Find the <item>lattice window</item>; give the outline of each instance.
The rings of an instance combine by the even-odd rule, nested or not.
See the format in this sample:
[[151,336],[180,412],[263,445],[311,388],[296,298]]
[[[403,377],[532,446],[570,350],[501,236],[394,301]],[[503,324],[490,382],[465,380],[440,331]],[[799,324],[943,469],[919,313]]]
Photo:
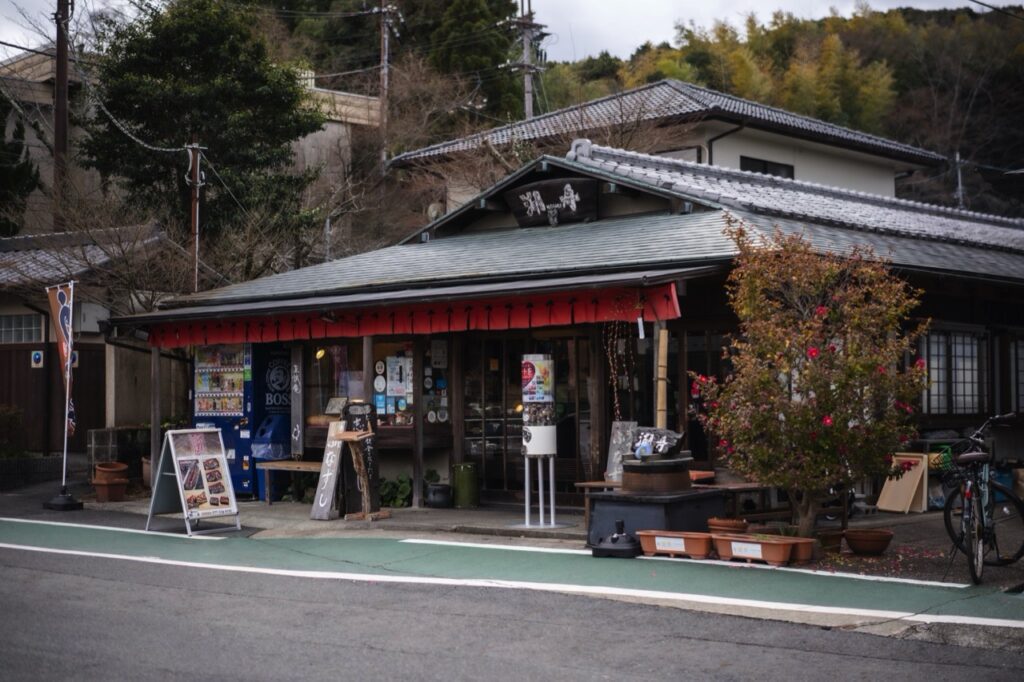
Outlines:
[[19,314],[17,315],[0,315],[0,343],[28,343],[42,341],[42,316],[38,314]]
[[927,335],[922,348],[927,362],[929,385],[922,396],[923,410],[931,414],[981,414],[987,410],[988,383],[987,378],[987,359],[985,337],[977,334],[957,332],[934,332]]

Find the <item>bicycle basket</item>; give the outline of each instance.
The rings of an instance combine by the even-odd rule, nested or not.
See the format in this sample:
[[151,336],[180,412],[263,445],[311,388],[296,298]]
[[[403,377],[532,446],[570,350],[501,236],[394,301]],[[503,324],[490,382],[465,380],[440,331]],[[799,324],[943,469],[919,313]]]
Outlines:
[[928,453],[928,462],[929,470],[935,474],[943,483],[949,485],[956,482],[961,476],[961,472],[954,458],[954,452],[960,453],[967,450],[956,445],[946,445],[941,446],[934,452]]

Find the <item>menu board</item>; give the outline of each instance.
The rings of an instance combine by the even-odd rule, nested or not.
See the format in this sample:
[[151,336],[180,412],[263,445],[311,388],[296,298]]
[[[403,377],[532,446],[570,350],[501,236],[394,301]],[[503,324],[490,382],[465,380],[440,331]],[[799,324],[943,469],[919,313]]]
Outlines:
[[[238,508],[225,456],[225,452],[220,430],[213,428],[172,430],[166,433],[161,451],[145,529],[149,531],[156,515],[174,513],[182,514],[188,536],[241,529]],[[203,530],[196,530],[201,519],[234,516],[234,526],[215,525]]]
[[169,434],[169,438],[176,476],[186,515],[191,519],[205,518],[238,514],[237,506],[224,452],[220,431],[215,429],[174,431]]

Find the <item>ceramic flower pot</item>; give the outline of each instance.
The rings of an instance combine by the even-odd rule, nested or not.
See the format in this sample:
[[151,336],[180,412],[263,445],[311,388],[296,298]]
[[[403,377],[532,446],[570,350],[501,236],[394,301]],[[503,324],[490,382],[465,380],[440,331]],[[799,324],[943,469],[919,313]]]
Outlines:
[[791,552],[790,561],[793,564],[805,564],[811,561],[814,555],[814,548],[817,540],[813,538],[791,537],[786,538],[793,543],[793,548]]
[[880,555],[886,550],[893,537],[893,531],[886,529],[846,529],[845,534],[846,543],[855,554],[868,555]]
[[126,477],[128,466],[126,463],[118,462],[100,462],[95,464],[95,470],[94,481],[105,482],[121,479]]
[[97,502],[102,503],[124,501],[128,480],[129,479],[121,478],[101,481],[93,479],[93,485],[96,492]]
[[704,559],[710,554],[712,545],[712,537],[710,533],[677,531],[653,530],[640,530],[635,533],[640,540],[642,549],[645,555],[651,556],[658,555],[666,555],[671,557],[684,556],[696,559]]
[[818,530],[815,535],[821,544],[823,551],[827,553],[839,553],[841,550],[843,535],[842,529]]

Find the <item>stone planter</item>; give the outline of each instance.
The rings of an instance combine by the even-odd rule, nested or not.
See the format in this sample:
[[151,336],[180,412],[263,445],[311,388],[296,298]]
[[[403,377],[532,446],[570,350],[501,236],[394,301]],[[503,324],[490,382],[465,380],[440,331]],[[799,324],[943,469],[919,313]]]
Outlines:
[[794,544],[791,539],[779,536],[761,536],[738,534],[712,534],[716,551],[721,559],[726,560],[738,559],[743,560],[764,562],[774,566],[785,566],[789,561]]
[[123,501],[125,498],[125,494],[128,482],[127,478],[115,478],[101,481],[94,479],[93,484],[96,491],[97,502],[102,503]]
[[846,543],[855,554],[868,555],[880,555],[886,550],[893,537],[893,531],[886,529],[846,529],[845,534]]
[[672,557],[683,556],[695,559],[706,559],[710,553],[712,546],[712,537],[710,533],[677,531],[653,530],[640,530],[635,533],[640,540],[643,553],[648,556],[665,555]]

